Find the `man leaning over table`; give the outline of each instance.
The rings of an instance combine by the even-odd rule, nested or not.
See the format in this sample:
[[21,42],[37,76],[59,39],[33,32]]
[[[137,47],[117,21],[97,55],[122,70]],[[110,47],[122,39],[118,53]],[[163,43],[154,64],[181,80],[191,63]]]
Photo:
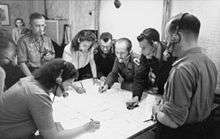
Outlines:
[[119,77],[121,81],[121,89],[123,89],[131,91],[133,86],[134,71],[136,64],[134,61],[135,56],[131,53],[132,45],[131,41],[127,38],[121,38],[117,40],[116,39],[115,48],[115,54],[117,58],[115,60],[112,70],[108,75],[106,80],[102,86],[99,89],[100,92],[104,92],[110,88],[111,88],[115,81],[117,81]]

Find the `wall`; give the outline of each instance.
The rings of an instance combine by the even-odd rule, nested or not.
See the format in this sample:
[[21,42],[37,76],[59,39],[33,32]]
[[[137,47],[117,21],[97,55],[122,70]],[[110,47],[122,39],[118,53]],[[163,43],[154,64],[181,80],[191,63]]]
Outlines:
[[220,88],[220,47],[219,49],[220,43],[220,7],[220,1],[218,0],[208,0],[210,1],[202,0],[193,0],[189,1],[183,0],[173,0],[172,7],[171,15],[174,15],[180,12],[187,12],[191,13],[195,15],[200,19],[201,23],[200,35],[199,40],[200,46],[204,48],[204,50],[209,57],[214,61],[217,67],[219,73],[218,76],[218,88]]
[[141,51],[140,50],[136,37],[145,29],[151,27],[157,29],[160,33],[161,31],[162,17],[163,4],[163,0],[120,0],[122,5],[118,10],[114,6],[114,0],[101,0],[100,13],[100,33],[108,31],[108,32],[112,33],[114,38],[127,37],[132,40],[133,46],[133,50],[137,52]]
[[[99,0],[47,0],[46,3],[48,17],[54,19],[68,19],[71,26],[71,38],[79,31],[82,29],[98,29],[97,24],[97,19],[96,21],[98,14],[98,10],[96,5],[97,5]],[[91,16],[90,14],[91,12]]]
[[[98,8],[99,0],[46,0],[46,2],[47,16],[51,19],[68,19],[69,23],[71,26],[71,38],[79,31],[82,29],[98,29],[98,15],[99,13]],[[45,5],[44,0],[0,0],[0,3],[5,4],[9,4],[10,17],[11,25],[9,26],[4,26],[8,29],[11,30],[12,27],[14,27],[13,23],[15,18],[19,17],[23,18],[27,25],[29,21],[28,16],[29,18],[30,13],[35,12],[45,13],[44,7]]]
[[74,0],[72,1],[70,0],[70,7],[71,7],[69,12],[69,16],[70,22],[72,26],[72,36],[73,36],[79,31],[83,29],[98,29],[97,22],[98,10],[96,6],[99,0],[82,0],[84,1]]
[[55,19],[53,18],[57,19],[55,18],[61,19],[59,18],[64,19],[68,19],[69,17],[69,12],[70,8],[69,1],[71,0],[46,0],[47,16],[50,18]]
[[32,7],[31,9],[32,5],[31,7],[32,2],[31,4],[32,1],[22,0],[0,0],[0,3],[3,4],[8,4],[9,6],[10,23],[10,26],[3,26],[10,30],[13,26],[14,28],[14,20],[18,17],[22,18],[23,20],[24,18],[25,23],[28,24],[28,20],[29,12],[30,14]]

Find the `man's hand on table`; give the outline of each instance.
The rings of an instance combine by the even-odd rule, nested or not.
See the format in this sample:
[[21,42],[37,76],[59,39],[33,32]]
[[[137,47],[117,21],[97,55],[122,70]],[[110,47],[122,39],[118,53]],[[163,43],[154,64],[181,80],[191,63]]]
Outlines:
[[86,92],[85,88],[76,86],[74,86],[75,91],[79,94],[81,94],[86,93]]
[[134,97],[130,100],[127,102],[126,103],[127,109],[129,109],[129,110],[134,108],[138,106],[139,105],[139,101],[137,96]]
[[108,85],[106,84],[99,87],[99,93],[102,93],[108,90]]
[[93,78],[93,85],[101,85],[101,82],[97,79],[99,78]]
[[102,82],[105,82],[106,81],[106,77],[105,76],[101,76],[103,77],[100,77],[100,81]]
[[100,123],[101,122],[92,120],[84,125],[85,131],[89,132],[93,132],[100,128]]
[[60,122],[55,122],[55,125],[58,132],[65,130],[64,129]]
[[155,99],[155,103],[152,108],[152,118],[155,122],[157,118],[157,113],[158,113],[160,109],[161,97],[156,97]]

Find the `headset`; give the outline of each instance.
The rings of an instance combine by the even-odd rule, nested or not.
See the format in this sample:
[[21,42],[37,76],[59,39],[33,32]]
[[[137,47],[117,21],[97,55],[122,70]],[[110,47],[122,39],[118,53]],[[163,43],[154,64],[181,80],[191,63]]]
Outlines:
[[181,40],[181,34],[180,36],[179,31],[183,26],[183,21],[184,17],[189,13],[182,13],[179,15],[180,16],[176,18],[177,22],[176,28],[175,31],[176,32],[171,35],[171,43],[175,44],[180,42]]
[[[62,68],[61,71],[59,75],[56,79],[56,82],[58,86],[56,87],[56,91],[58,87],[60,87],[61,90],[63,94],[62,93],[63,97],[67,97],[69,95],[66,91],[65,93],[65,90],[62,84],[63,81],[62,76],[64,70]],[[64,66],[66,63],[67,62],[64,62]],[[56,94],[56,93],[55,91],[55,96]]]
[[163,54],[164,56],[168,58],[168,57],[172,56],[172,53],[175,46],[177,44],[181,41],[181,36],[179,32],[179,31],[183,26],[183,20],[186,15],[190,13],[180,13],[178,17],[175,18],[176,21],[177,19],[177,21],[174,33],[171,34],[170,40],[167,45],[167,47]]

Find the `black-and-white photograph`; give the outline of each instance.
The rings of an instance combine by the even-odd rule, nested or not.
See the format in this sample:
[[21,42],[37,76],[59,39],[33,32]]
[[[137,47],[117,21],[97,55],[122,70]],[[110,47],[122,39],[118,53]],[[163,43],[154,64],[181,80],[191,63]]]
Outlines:
[[7,4],[0,4],[0,16],[2,24],[3,25],[10,25],[9,12],[9,8]]
[[220,0],[0,0],[0,139],[220,139],[220,4]]

